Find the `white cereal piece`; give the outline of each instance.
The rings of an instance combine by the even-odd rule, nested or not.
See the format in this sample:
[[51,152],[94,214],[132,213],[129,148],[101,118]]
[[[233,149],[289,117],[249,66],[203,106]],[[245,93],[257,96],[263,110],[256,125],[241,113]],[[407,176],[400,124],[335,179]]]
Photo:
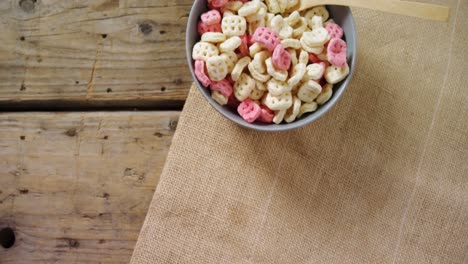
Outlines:
[[288,52],[291,56],[291,66],[293,67],[298,64],[297,54],[295,49],[287,49]]
[[306,65],[308,64],[309,60],[309,55],[305,50],[301,50],[300,55],[299,53],[299,58],[298,63],[302,63]]
[[265,62],[271,55],[272,54],[268,51],[262,51],[256,54],[255,55],[253,61],[255,69],[260,73],[265,73],[266,71],[266,66]]
[[293,99],[293,105],[288,109],[284,118],[284,119],[287,123],[291,123],[296,120],[297,115],[298,116],[302,102],[301,101],[298,97],[294,96]]
[[281,15],[276,15],[271,21],[271,29],[273,29],[278,35],[281,39],[285,39],[290,38],[292,37],[293,29],[293,28],[286,23]]
[[317,63],[315,63],[308,65],[306,68],[306,72],[304,76],[303,81],[313,80],[318,81],[324,75],[325,69],[321,64]]
[[227,65],[224,58],[221,56],[213,56],[208,59],[206,63],[207,71],[209,76],[212,81],[219,81],[224,80],[228,73]]
[[284,119],[285,113],[286,115],[287,110],[279,110],[281,111],[277,111],[276,110],[275,115],[273,119],[273,122],[276,124],[280,124]]
[[293,27],[293,37],[298,38],[302,37],[303,33],[306,31],[307,27],[307,22],[305,18],[301,17],[298,22]]
[[219,55],[219,52],[216,46],[210,43],[204,42],[199,42],[194,45],[193,49],[192,58],[195,60],[201,60],[206,61],[211,57]]
[[293,102],[292,100],[292,96],[291,92],[286,92],[279,96],[274,96],[269,93],[267,93],[267,95],[263,97],[262,103],[268,107],[270,109],[274,111],[285,110],[286,110],[291,106]]
[[223,8],[224,10],[228,10],[236,12],[243,6],[243,3],[240,1],[228,1],[224,6]]
[[267,13],[267,6],[262,2],[261,1],[260,6],[257,12],[246,17],[247,22],[252,23],[250,22],[258,21],[262,21],[264,24],[265,20],[265,17]]
[[226,52],[233,51],[239,47],[242,43],[242,40],[237,36],[233,36],[226,40],[222,43],[219,46],[219,50],[222,52]]
[[321,93],[316,99],[316,101],[318,105],[322,105],[329,101],[331,98],[333,94],[333,86],[332,84],[329,84],[325,85]]
[[203,34],[201,38],[201,41],[206,42],[214,43],[218,43],[222,42],[226,40],[226,36],[222,33],[216,32],[207,32]]
[[262,46],[258,43],[255,43],[249,47],[249,53],[252,58],[254,58],[254,56],[262,50]]
[[302,63],[298,63],[293,69],[291,73],[291,77],[290,78],[287,82],[288,84],[291,88],[297,85],[302,79],[306,71],[306,64]]
[[322,88],[319,83],[316,82],[312,80],[308,80],[310,81],[305,82],[299,89],[297,93],[298,98],[302,100],[302,101],[306,103],[310,103],[312,102],[318,97],[322,90]]
[[238,15],[244,17],[246,17],[256,13],[259,10],[260,6],[260,1],[258,0],[252,0],[254,1],[249,1],[244,3],[240,9],[238,9]]
[[281,10],[279,5],[278,0],[265,0],[266,3],[268,7],[268,11],[271,13],[276,14],[280,12]]
[[324,48],[323,44],[322,46],[313,47],[305,43],[303,37],[300,40],[301,46],[304,50],[310,53],[319,54],[323,52]]
[[270,80],[271,76],[267,74],[263,74],[256,70],[256,69],[253,62],[251,62],[248,64],[248,68],[252,77],[256,80],[263,82],[268,82],[266,81]]
[[349,72],[349,67],[347,63],[344,67],[331,66],[326,68],[325,75],[324,75],[327,82],[331,84],[335,84],[340,82],[346,78],[348,76]]
[[238,80],[243,72],[244,68],[251,62],[251,58],[246,56],[237,61],[237,62],[234,68],[231,73],[231,77],[233,81],[238,81]]
[[324,28],[316,28],[309,32],[304,32],[301,38],[301,42],[302,40],[307,46],[314,47],[323,46],[330,38],[328,31]]
[[255,80],[251,78],[248,74],[242,73],[238,80],[235,82],[234,87],[234,94],[236,98],[240,101],[242,101],[248,98],[255,87]]
[[271,28],[271,23],[272,19],[276,16],[275,15],[271,13],[267,13],[267,16],[265,18],[265,26]]
[[325,7],[323,6],[316,6],[308,11],[305,15],[305,17],[309,22],[313,17],[314,16],[321,16],[323,20],[321,21],[327,21],[329,17],[329,13]]
[[309,113],[314,112],[317,110],[318,106],[319,105],[315,102],[311,102],[313,103],[305,103],[301,105],[299,113],[297,117],[298,118],[302,117],[305,113]]
[[[260,90],[257,85],[255,85],[254,90],[253,88],[251,94],[250,92],[249,98],[255,101],[258,100],[260,100],[263,96],[265,92],[264,90]],[[256,81],[256,84],[260,83],[257,81]]]
[[301,17],[298,11],[295,11],[291,13],[288,17],[284,18],[284,19],[290,26],[294,26],[300,19]]
[[278,81],[274,79],[271,79],[271,80],[267,82],[267,88],[269,92],[272,96],[280,96],[280,95],[291,91],[291,85],[290,87],[287,83]]
[[259,81],[256,81],[256,89],[260,90],[261,91],[267,91],[267,90],[264,83]]
[[222,56],[225,60],[228,70],[228,72],[232,72],[233,69],[238,60],[237,54],[233,51],[230,51],[223,53],[219,56]]
[[299,40],[290,38],[289,39],[285,39],[281,40],[281,45],[282,45],[284,49],[290,48],[297,49],[301,48],[301,44]]
[[311,27],[313,29],[321,28],[325,27],[323,25],[323,18],[320,16],[313,16],[311,20],[308,22],[310,22],[309,27]]
[[267,69],[268,74],[270,74],[274,79],[285,82],[288,76],[288,72],[284,70],[279,70],[275,69],[271,58],[268,58],[265,62]]
[[221,25],[223,33],[227,36],[241,36],[245,34],[247,28],[247,24],[245,18],[240,16],[234,15],[232,16],[224,17],[222,20],[222,25]]
[[221,94],[220,92],[216,91],[212,91],[211,94],[212,99],[216,101],[219,105],[226,105],[228,102],[228,98]]

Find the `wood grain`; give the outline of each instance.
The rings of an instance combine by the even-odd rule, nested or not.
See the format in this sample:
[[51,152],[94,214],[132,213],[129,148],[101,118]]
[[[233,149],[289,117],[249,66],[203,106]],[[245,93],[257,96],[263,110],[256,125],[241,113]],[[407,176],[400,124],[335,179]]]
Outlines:
[[0,229],[9,226],[15,230],[17,241],[11,249],[0,248],[0,263],[128,263],[164,163],[180,113],[174,112],[99,112],[97,113],[42,113],[0,114]]
[[186,97],[192,78],[186,65],[184,38],[186,23],[193,0],[76,0],[72,1],[54,0],[0,0],[0,25],[2,29],[0,36],[0,105],[30,104],[52,102],[66,106],[72,105],[91,106],[137,106],[141,102],[156,107],[160,105],[167,106],[174,102],[182,102]]

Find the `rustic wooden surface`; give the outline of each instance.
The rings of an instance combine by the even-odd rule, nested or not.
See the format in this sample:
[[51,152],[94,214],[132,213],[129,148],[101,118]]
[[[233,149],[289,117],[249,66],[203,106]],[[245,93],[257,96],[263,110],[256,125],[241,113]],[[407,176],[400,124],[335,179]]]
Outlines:
[[53,109],[62,108],[69,109],[114,106],[158,108],[180,107],[187,94],[191,79],[186,63],[184,39],[186,22],[193,0],[5,0],[0,2],[0,82],[0,109],[32,109]]
[[9,225],[15,230],[17,242],[11,249],[0,248],[0,263],[127,263],[132,253],[138,234],[157,183],[179,116],[178,112],[100,112],[78,113],[5,113],[0,115],[0,229]]

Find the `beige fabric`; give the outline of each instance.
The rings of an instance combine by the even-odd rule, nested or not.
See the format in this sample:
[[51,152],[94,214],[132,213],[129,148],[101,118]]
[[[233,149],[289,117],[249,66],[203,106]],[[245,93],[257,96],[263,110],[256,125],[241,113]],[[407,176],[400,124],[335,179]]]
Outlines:
[[182,115],[165,168],[135,249],[132,263],[462,263],[468,262],[468,5],[466,0],[438,1],[454,8],[449,24],[437,23],[361,10],[354,10],[359,30],[359,52],[356,74],[348,90],[335,108],[324,117],[306,128],[282,134],[259,133],[241,128],[226,120],[214,111],[193,87]]

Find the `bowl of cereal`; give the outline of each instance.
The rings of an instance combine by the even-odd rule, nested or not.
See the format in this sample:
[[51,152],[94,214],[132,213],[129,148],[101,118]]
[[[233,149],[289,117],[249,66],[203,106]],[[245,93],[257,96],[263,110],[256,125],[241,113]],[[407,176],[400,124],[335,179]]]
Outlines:
[[241,126],[260,131],[286,131],[302,127],[320,118],[336,104],[350,82],[356,62],[357,36],[354,19],[349,8],[340,6],[319,6],[303,11],[291,11],[298,2],[297,0],[239,1],[217,0],[196,0],[192,8],[187,25],[186,38],[186,48],[188,63],[195,82],[205,99],[223,116]]

